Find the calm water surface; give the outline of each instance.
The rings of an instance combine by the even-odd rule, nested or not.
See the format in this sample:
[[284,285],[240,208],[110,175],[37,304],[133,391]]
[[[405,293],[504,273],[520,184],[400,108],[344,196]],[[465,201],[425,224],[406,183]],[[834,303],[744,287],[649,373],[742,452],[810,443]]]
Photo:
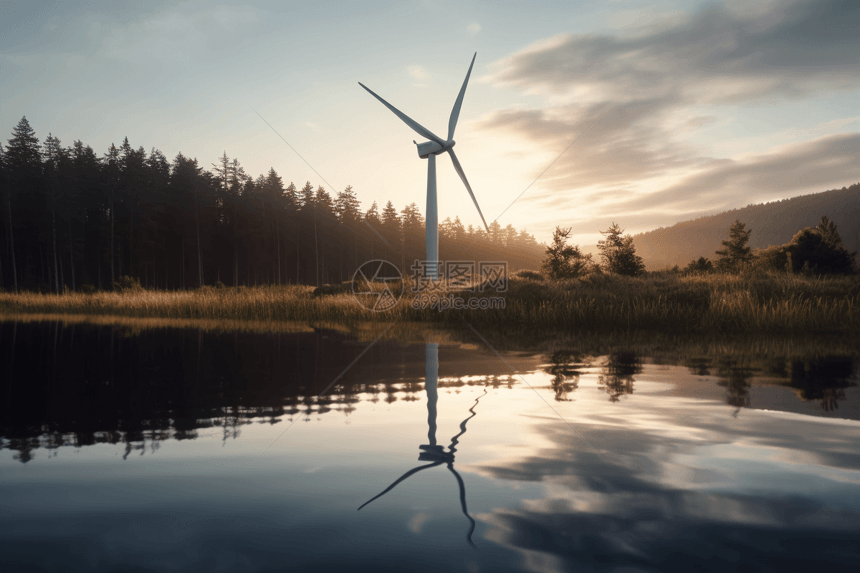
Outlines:
[[855,571],[860,565],[860,360],[857,353],[822,344],[805,351],[802,345],[707,344],[660,347],[628,342],[559,341],[536,349],[510,338],[498,343],[501,358],[470,332],[413,343],[406,337],[356,337],[332,328],[261,334],[183,329],[9,321],[0,323],[0,510],[0,549],[4,571],[696,571]]

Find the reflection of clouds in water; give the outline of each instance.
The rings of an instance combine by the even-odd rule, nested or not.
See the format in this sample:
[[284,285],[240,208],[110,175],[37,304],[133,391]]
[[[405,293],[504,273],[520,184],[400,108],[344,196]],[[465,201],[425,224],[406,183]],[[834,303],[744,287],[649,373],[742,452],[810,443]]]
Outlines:
[[599,458],[577,440],[563,423],[547,419],[537,422],[540,441],[549,446],[469,469],[490,478],[544,483],[545,498],[525,501],[517,509],[497,509],[477,517],[489,526],[485,538],[521,552],[525,567],[532,571],[613,570],[624,566],[645,571],[690,570],[737,570],[744,565],[776,570],[815,569],[820,561],[844,565],[860,562],[856,531],[860,531],[860,499],[855,486],[860,482],[860,448],[857,422],[816,418],[776,412],[749,411],[736,419],[725,408],[685,399],[641,395],[630,408],[622,402],[598,413],[582,407],[582,415],[565,417],[582,421],[575,430],[601,451]]

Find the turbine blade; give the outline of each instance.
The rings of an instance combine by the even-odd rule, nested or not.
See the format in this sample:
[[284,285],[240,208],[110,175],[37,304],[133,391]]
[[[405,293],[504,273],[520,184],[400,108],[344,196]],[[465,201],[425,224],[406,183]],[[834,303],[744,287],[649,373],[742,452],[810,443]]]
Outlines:
[[488,233],[489,233],[489,228],[486,222],[473,192],[469,184],[465,174],[452,148],[448,148],[446,151],[450,154],[452,161],[454,167],[464,184],[476,207]]
[[434,134],[404,114],[397,109],[360,82],[358,82],[361,86],[395,114],[410,127],[420,135],[431,140],[443,145],[444,141]]
[[466,89],[472,69],[476,56],[476,52],[474,55],[465,79],[455,103],[450,116],[448,130],[448,138],[449,142],[453,138],[463,100]]

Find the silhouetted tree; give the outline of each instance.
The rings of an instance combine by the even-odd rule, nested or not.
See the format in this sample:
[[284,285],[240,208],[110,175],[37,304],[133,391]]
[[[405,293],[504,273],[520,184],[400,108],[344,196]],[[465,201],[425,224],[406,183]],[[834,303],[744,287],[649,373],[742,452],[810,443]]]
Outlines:
[[598,248],[601,252],[604,269],[608,272],[621,275],[636,276],[644,273],[645,267],[642,258],[636,254],[632,236],[628,235],[624,236],[621,227],[613,222],[611,227],[606,231],[600,233],[606,238],[598,242]]
[[[0,146],[0,287],[59,291],[65,287],[90,289],[112,288],[122,276],[147,288],[191,288],[232,278],[232,286],[279,283],[285,280],[314,285],[346,278],[361,263],[372,258],[385,258],[395,262],[424,258],[424,220],[416,204],[407,205],[401,212],[389,201],[382,212],[374,205],[363,215],[355,190],[348,186],[333,199],[326,189],[308,183],[299,191],[293,183],[285,188],[282,177],[272,168],[255,179],[246,174],[238,159],[223,153],[207,172],[193,159],[180,153],[171,162],[154,147],[149,154],[123,138],[121,146],[111,145],[102,158],[80,140],[67,149],[50,133],[42,146],[25,117],[14,130],[8,146]],[[507,260],[510,268],[536,268],[544,249],[527,232],[495,224],[492,237],[472,228],[467,231],[459,219],[443,223],[440,235],[441,260]]]
[[591,264],[591,254],[584,255],[577,245],[570,245],[566,244],[572,229],[556,227],[551,245],[546,248],[546,257],[542,264],[542,270],[546,276],[555,280],[571,278],[575,278],[585,273]]
[[849,274],[855,272],[855,265],[854,254],[847,251],[842,245],[842,241],[835,229],[835,225],[823,221],[823,229],[821,224],[815,228],[805,228],[796,233],[786,248],[790,256],[788,264],[793,272],[800,272],[804,270],[809,273],[822,274]]
[[692,261],[688,265],[685,270],[690,272],[694,272],[705,273],[713,271],[714,267],[713,263],[705,257],[700,257]]
[[719,257],[716,262],[716,267],[721,270],[734,271],[738,270],[743,265],[749,263],[752,259],[752,251],[748,244],[750,239],[751,231],[746,229],[746,224],[736,220],[731,226],[729,230],[729,238],[720,243],[726,248],[715,251]]

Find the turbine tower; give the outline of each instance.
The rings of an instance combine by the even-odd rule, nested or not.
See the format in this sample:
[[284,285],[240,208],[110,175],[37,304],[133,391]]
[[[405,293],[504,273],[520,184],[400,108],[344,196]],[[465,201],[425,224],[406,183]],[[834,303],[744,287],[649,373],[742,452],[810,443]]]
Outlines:
[[489,229],[470,185],[453,149],[455,142],[453,138],[464,96],[476,55],[475,53],[463,84],[453,107],[449,120],[447,140],[442,139],[401,112],[359,81],[360,85],[402,120],[407,125],[421,136],[431,140],[416,144],[419,157],[428,160],[426,211],[426,253],[427,275],[433,280],[438,280],[438,218],[436,184],[436,171],[435,160],[436,156],[446,151],[450,156],[454,167],[464,184],[481,217],[483,224],[489,234]]

